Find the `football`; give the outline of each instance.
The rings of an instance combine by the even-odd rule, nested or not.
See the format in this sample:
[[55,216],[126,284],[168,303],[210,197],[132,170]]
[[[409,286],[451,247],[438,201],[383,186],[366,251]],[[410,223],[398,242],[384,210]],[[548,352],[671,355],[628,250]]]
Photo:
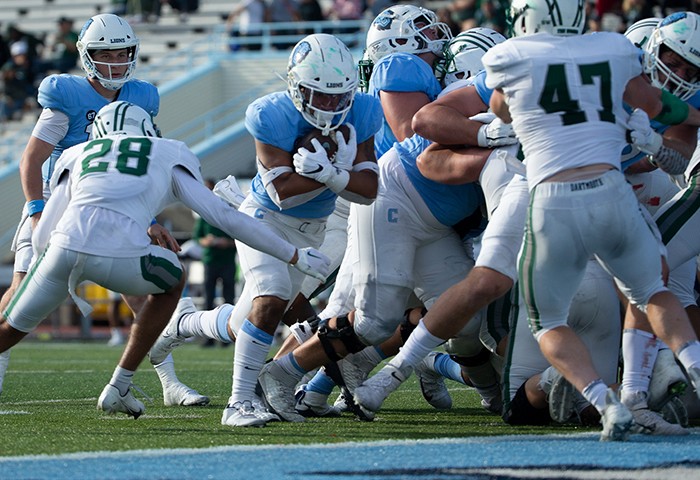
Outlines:
[[337,129],[330,132],[329,135],[323,135],[321,129],[314,129],[305,135],[297,139],[294,146],[294,151],[296,151],[300,148],[306,148],[307,150],[314,151],[315,149],[312,143],[312,139],[317,139],[326,152],[330,161],[334,162],[338,147],[336,140],[336,131],[341,131],[346,141],[350,138],[350,128],[344,124]]

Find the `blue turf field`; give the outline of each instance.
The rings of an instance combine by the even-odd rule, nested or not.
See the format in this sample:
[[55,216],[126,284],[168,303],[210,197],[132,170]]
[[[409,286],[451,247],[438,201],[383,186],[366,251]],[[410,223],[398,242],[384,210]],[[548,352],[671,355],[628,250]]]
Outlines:
[[426,441],[329,444],[308,446],[222,447],[198,450],[162,450],[0,458],[0,478],[5,479],[226,479],[233,478],[262,480],[307,478],[312,479],[460,479],[499,480],[523,478],[582,478],[668,479],[682,476],[683,480],[700,478],[700,429],[693,429],[693,434],[685,437],[658,437],[634,435],[626,443],[602,443],[594,433],[568,435],[488,437]]

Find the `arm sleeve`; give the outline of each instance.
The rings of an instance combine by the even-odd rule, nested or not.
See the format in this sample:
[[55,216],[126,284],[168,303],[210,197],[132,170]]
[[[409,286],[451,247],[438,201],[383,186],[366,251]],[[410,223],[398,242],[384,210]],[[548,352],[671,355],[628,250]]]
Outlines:
[[237,239],[253,248],[277,258],[287,263],[292,259],[296,251],[296,247],[282,239],[269,229],[254,219],[232,208],[223,200],[216,196],[207,188],[193,177],[185,170],[176,166],[173,172],[173,187],[175,196],[187,206],[199,214],[208,223],[219,228],[233,238]]

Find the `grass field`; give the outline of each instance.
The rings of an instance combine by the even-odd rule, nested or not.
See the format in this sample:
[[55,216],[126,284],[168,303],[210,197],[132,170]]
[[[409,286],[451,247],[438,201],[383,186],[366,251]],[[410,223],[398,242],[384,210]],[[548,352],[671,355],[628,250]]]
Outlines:
[[108,416],[96,409],[97,396],[108,381],[122,350],[95,343],[60,343],[35,341],[23,343],[14,348],[0,403],[0,425],[3,440],[0,444],[0,456],[170,448],[196,448],[233,445],[304,444],[383,440],[424,439],[496,435],[588,431],[574,426],[542,428],[512,428],[480,408],[476,391],[451,383],[454,405],[450,411],[435,411],[424,401],[414,376],[387,400],[374,422],[359,422],[349,415],[334,419],[311,419],[303,424],[273,423],[264,428],[236,429],[220,425],[221,414],[230,393],[233,348],[203,348],[191,343],[174,352],[180,380],[212,398],[208,407],[163,407],[160,382],[147,360],[135,376],[135,383],[154,399],[152,403],[145,401],[147,412],[136,421],[126,415]]

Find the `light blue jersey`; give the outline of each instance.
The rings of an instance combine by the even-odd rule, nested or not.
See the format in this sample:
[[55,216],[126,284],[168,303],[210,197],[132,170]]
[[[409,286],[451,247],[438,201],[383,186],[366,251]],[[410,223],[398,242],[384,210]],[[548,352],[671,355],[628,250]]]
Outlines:
[[454,226],[461,220],[475,212],[476,209],[480,207],[482,195],[479,191],[480,187],[475,183],[456,185],[449,185],[436,182],[423,176],[417,167],[416,160],[420,153],[432,142],[416,134],[395,145],[401,162],[408,177],[435,218],[442,224],[446,226]]
[[[43,182],[48,182],[53,172],[55,162],[63,151],[68,148],[88,140],[91,132],[93,121],[98,111],[110,102],[93,88],[86,77],[66,74],[49,75],[41,82],[38,92],[38,103],[44,108],[60,111],[67,115],[69,120],[69,126],[67,134],[56,146],[48,160],[42,167]],[[157,88],[149,83],[138,80],[130,80],[121,87],[116,100],[128,101],[141,107],[155,117],[159,110],[159,94]]]
[[[272,93],[258,99],[249,105],[246,111],[245,125],[249,133],[259,142],[293,153],[295,141],[316,128],[305,120],[300,112],[295,108],[289,94],[285,91]],[[366,94],[356,93],[353,104],[344,121],[355,127],[358,144],[368,140],[380,129],[382,117],[381,107],[378,100]],[[294,217],[311,218],[325,218],[334,211],[337,195],[328,188],[319,195],[304,204],[284,210],[283,213]],[[251,183],[251,192],[256,201],[272,211],[281,211],[279,207],[271,200],[258,173]]]
[[[369,84],[368,93],[378,99],[380,91],[401,92],[422,92],[426,94],[431,102],[436,99],[441,90],[441,85],[435,77],[432,67],[416,55],[398,52],[386,56],[379,60],[373,69]],[[391,148],[397,140],[387,122],[384,118],[381,128],[375,137],[375,152],[378,159]]]
[[486,86],[485,82],[486,76],[486,70],[482,70],[474,76],[471,82],[476,89],[477,93],[481,99],[488,108],[493,91],[493,90]]

